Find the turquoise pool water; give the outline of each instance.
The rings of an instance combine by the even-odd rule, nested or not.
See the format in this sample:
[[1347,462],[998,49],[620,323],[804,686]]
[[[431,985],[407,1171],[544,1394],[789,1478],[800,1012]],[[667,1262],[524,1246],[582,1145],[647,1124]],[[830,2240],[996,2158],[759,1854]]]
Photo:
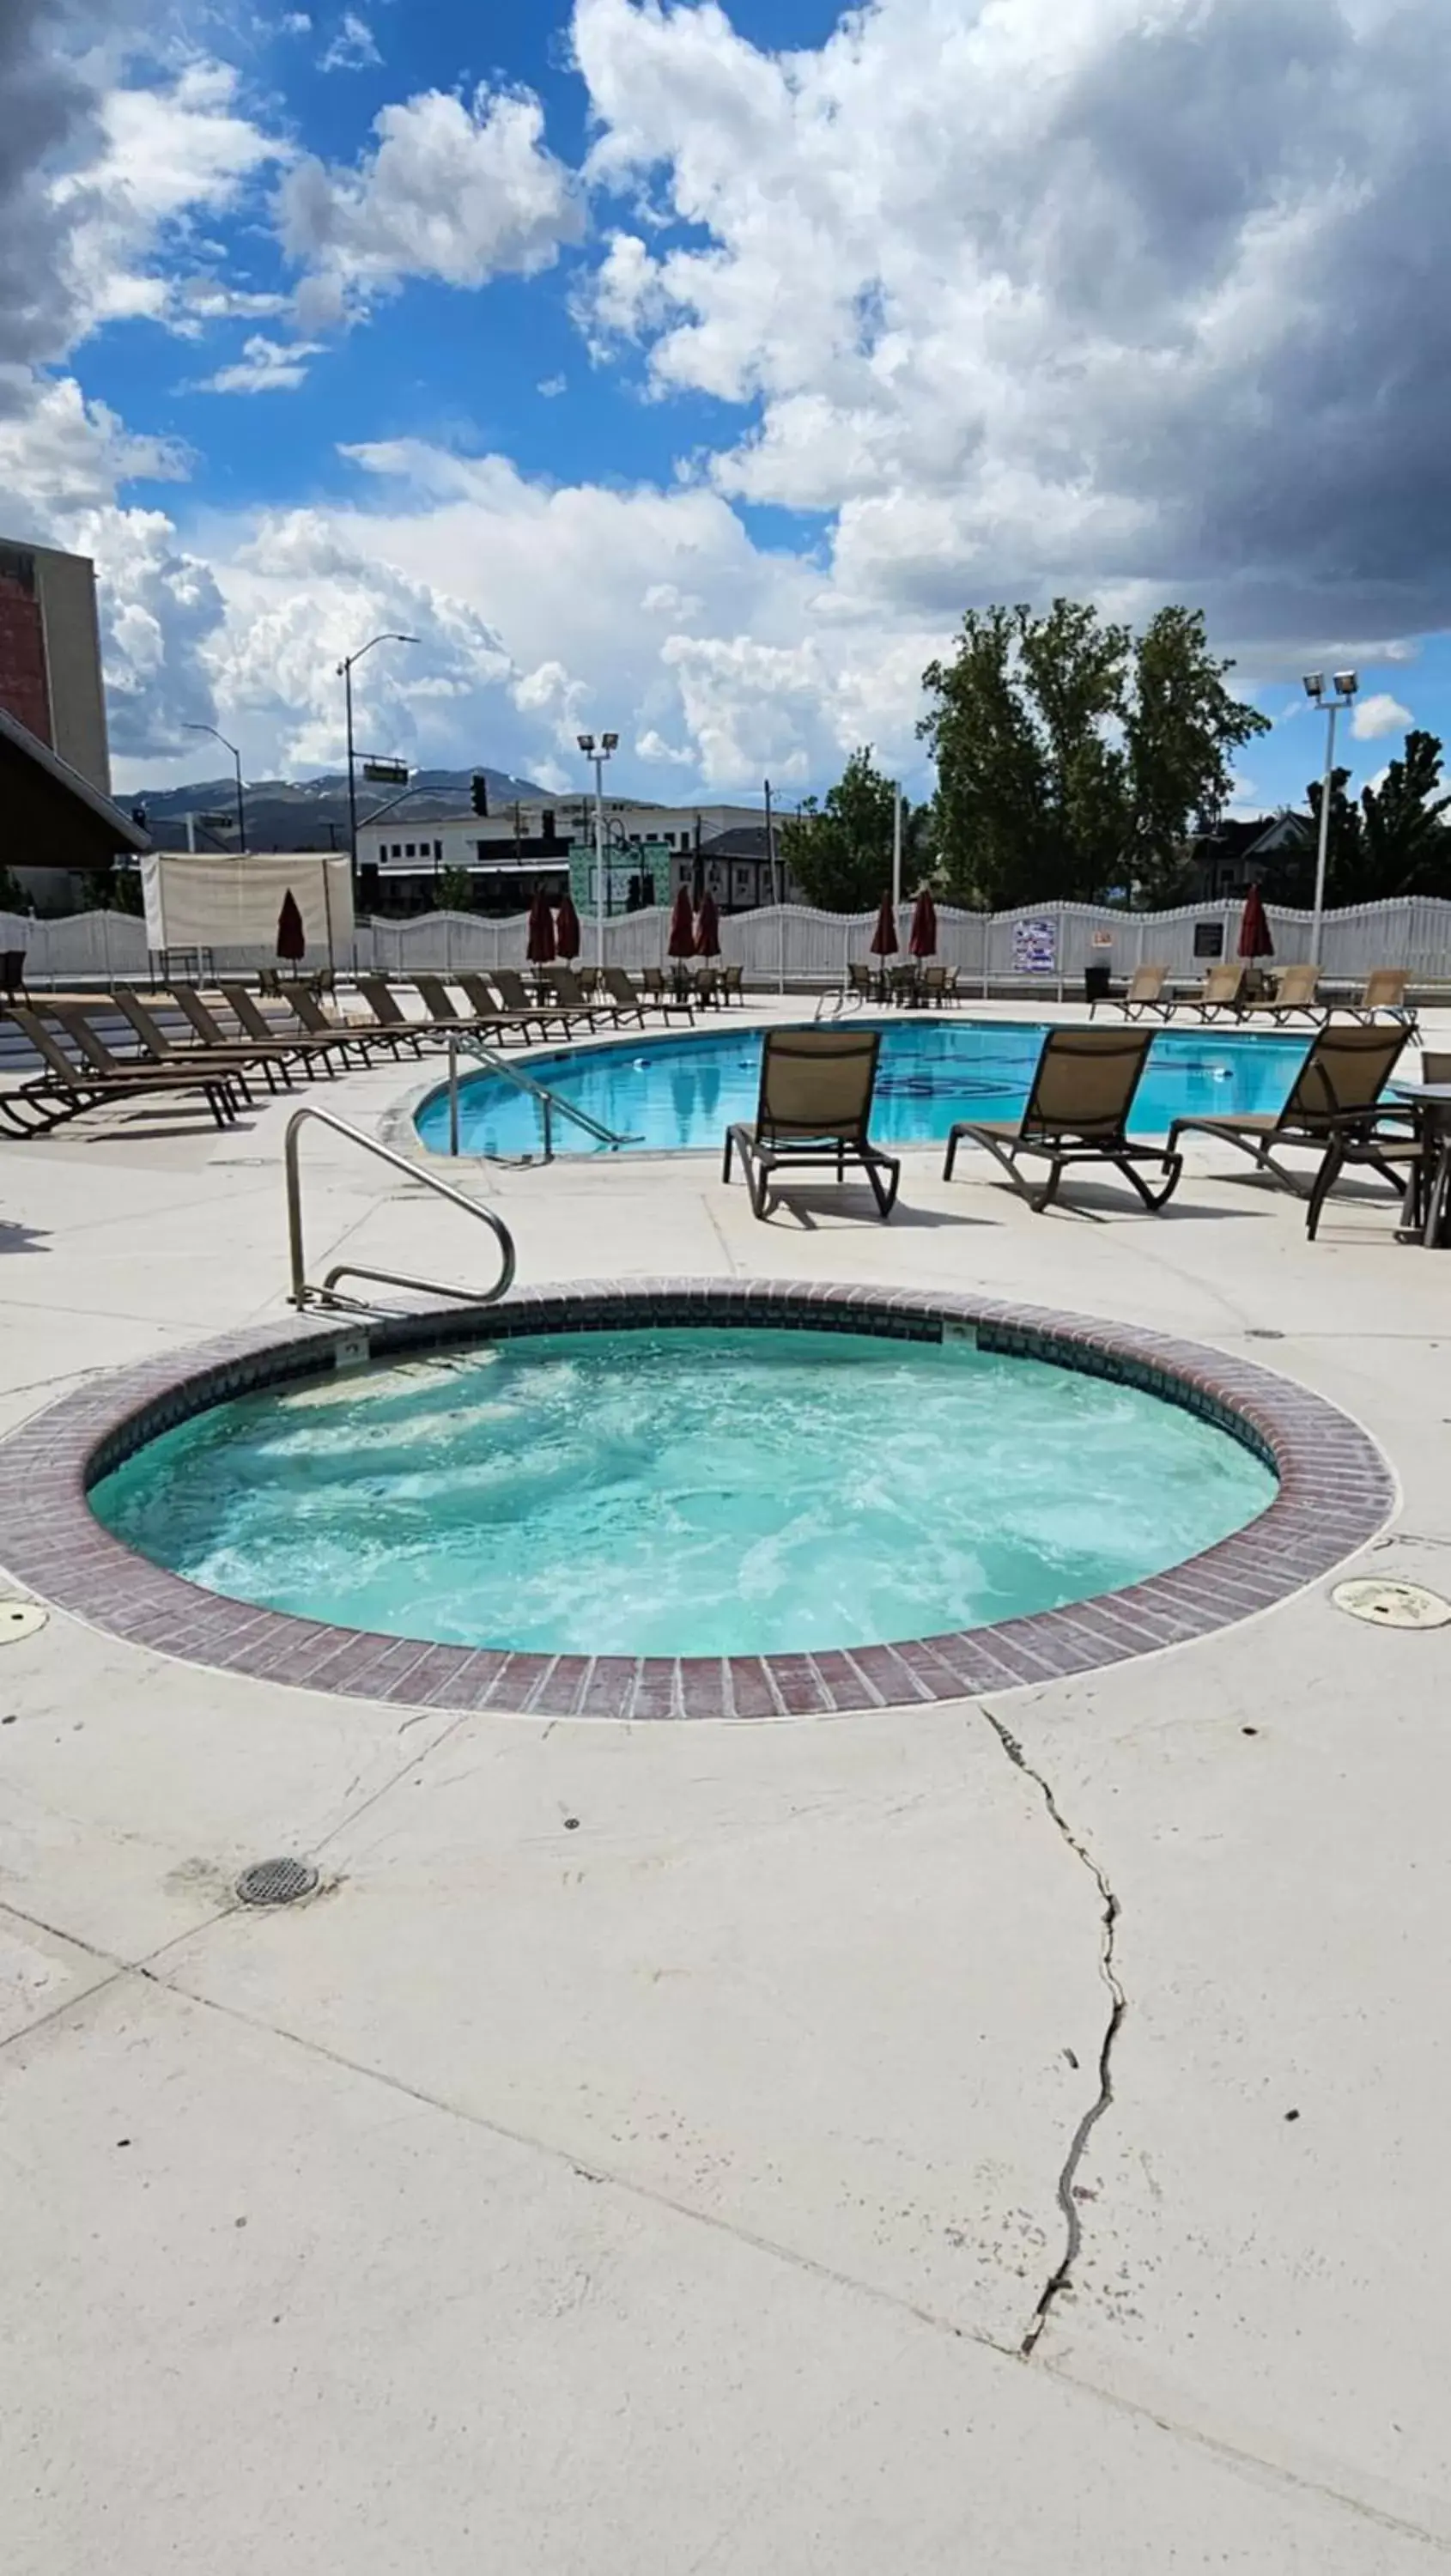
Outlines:
[[1149,1394],[1040,1363],[980,1353],[970,1341],[912,1345],[827,1332],[648,1329],[528,1338],[231,1403],[163,1435],[94,1488],[93,1510],[131,1548],[217,1593],[314,1618],[443,1643],[591,1654],[730,1654],[887,1642],[1031,1613],[1127,1584],[1190,1556],[1255,1518],[1274,1496],[1273,1475],[1226,1434]]
[[[723,1029],[692,1035],[645,1036],[632,1042],[529,1059],[528,1073],[606,1128],[631,1138],[636,1152],[720,1148],[728,1123],[753,1116],[758,1096],[761,1032]],[[1044,1035],[1042,1024],[897,1021],[885,1024],[872,1133],[885,1144],[941,1140],[958,1118],[1011,1118],[1021,1111]],[[1157,1034],[1132,1121],[1135,1133],[1161,1136],[1177,1115],[1278,1111],[1309,1043],[1306,1037],[1224,1035],[1212,1030]],[[483,1071],[460,1083],[462,1151],[513,1156],[539,1152],[539,1108],[502,1079]],[[420,1138],[432,1152],[448,1152],[448,1102],[444,1092],[427,1101],[416,1119]],[[555,1151],[565,1153],[607,1151],[563,1119],[555,1127]]]

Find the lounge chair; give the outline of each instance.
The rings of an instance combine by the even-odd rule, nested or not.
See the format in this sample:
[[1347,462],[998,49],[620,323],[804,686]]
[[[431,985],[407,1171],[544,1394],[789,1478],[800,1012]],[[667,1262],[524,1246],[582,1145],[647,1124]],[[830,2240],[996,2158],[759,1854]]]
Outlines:
[[[1054,1202],[1065,1170],[1076,1165],[1110,1166],[1127,1178],[1149,1211],[1159,1212],[1175,1191],[1183,1160],[1171,1147],[1133,1142],[1127,1134],[1127,1121],[1154,1039],[1148,1030],[1059,1028],[1046,1034],[1022,1117],[1017,1121],[960,1121],[950,1129],[943,1178],[952,1178],[959,1142],[969,1140],[992,1154],[1036,1213]],[[1046,1179],[1032,1182],[1017,1167],[1022,1156],[1042,1157],[1049,1163]],[[1137,1167],[1142,1164],[1157,1166],[1164,1176],[1162,1187],[1151,1188]]]
[[723,967],[721,979],[723,1002],[728,1005],[734,1001],[743,1007],[745,1002],[744,985],[744,967],[742,963],[728,963]]
[[[215,1056],[225,1052],[237,1042],[217,1019],[194,986],[174,981],[169,988],[174,1001],[193,1029],[203,1048]],[[300,1038],[278,1032],[265,1040],[258,1039],[251,1042],[252,1056],[259,1061],[268,1055],[279,1064],[301,1060],[311,1043],[305,1034]]]
[[142,1055],[153,1064],[189,1071],[203,1064],[238,1069],[244,1077],[247,1070],[263,1070],[270,1090],[292,1087],[288,1061],[243,1039],[214,1047],[201,1044],[176,1044],[139,996],[124,986],[111,988],[105,1003],[121,1015],[130,1027]]
[[[618,1003],[597,998],[593,991],[587,992],[582,977],[571,968],[556,966],[545,971],[545,977],[556,1000],[563,1009],[577,1019],[586,1022],[592,1031],[600,1025],[617,1026],[622,1015]],[[631,989],[625,1009],[629,1015],[638,1015],[638,1000]]]
[[353,1032],[329,1021],[319,1008],[316,1026],[304,1018],[298,1033],[288,1032],[269,1019],[247,987],[227,981],[218,988],[246,1037],[258,1048],[284,1048],[288,1053],[278,1060],[285,1065],[288,1060],[300,1062],[311,1079],[314,1065],[320,1063],[330,1078],[336,1078],[336,1056],[346,1065],[355,1049]]
[[[542,1039],[552,1032],[568,1036],[578,1025],[595,1026],[595,1014],[585,1005],[569,1010],[557,1003],[537,1003],[532,1000],[519,969],[496,967],[490,972],[505,1007],[517,1022],[534,1026]],[[469,990],[468,978],[460,978],[464,989]]]
[[[1310,1192],[1306,1231],[1310,1241],[1316,1238],[1325,1201],[1347,1163],[1368,1163],[1389,1181],[1402,1172],[1405,1181],[1403,1219],[1406,1228],[1420,1228],[1428,1244],[1441,1240],[1448,1166],[1441,1160],[1434,1172],[1428,1168],[1425,1145],[1418,1128],[1407,1134],[1385,1129],[1387,1120],[1403,1121],[1414,1116],[1411,1103],[1384,1103],[1382,1114],[1366,1138],[1349,1131],[1337,1132],[1327,1147]],[[1423,1084],[1451,1086],[1451,1054],[1422,1050],[1419,1078]]]
[[1365,1024],[1373,1023],[1379,1013],[1384,1011],[1402,1020],[1407,1027],[1415,1028],[1415,1012],[1407,1006],[1405,998],[1410,979],[1408,970],[1381,968],[1370,972],[1358,1000],[1346,1006],[1352,1017]]
[[392,991],[385,976],[357,976],[356,989],[372,1017],[360,1033],[365,1039],[386,1047],[396,1056],[405,1046],[416,1056],[422,1056],[424,1040],[435,1034],[430,1023],[411,1020]]
[[1133,972],[1122,998],[1122,1008],[1126,1019],[1142,1019],[1152,1013],[1165,1021],[1170,1017],[1175,1006],[1172,995],[1166,993],[1169,969],[1165,964],[1141,964]]
[[658,999],[652,999],[633,987],[625,970],[618,967],[607,967],[601,971],[605,994],[614,1005],[620,1018],[632,1014],[639,1025],[644,1025],[644,1011],[649,1010],[657,1012],[668,1021],[671,1016],[683,1014],[693,1025],[694,1005],[690,1000],[680,1001],[662,993]]
[[1235,1018],[1242,1018],[1244,1009],[1243,992],[1247,969],[1243,961],[1218,964],[1208,968],[1200,992],[1186,997],[1189,1007],[1196,1008],[1202,1020],[1226,1014]]
[[324,1007],[315,985],[293,980],[283,982],[281,996],[299,1023],[305,1038],[320,1047],[330,1044],[347,1058],[354,1054],[364,1066],[371,1066],[374,1048],[385,1044],[396,1057],[397,1047],[389,1032],[364,1024],[356,1024],[341,1016],[333,1018]]
[[1377,1161],[1374,1131],[1386,1118],[1408,1114],[1381,1100],[1382,1091],[1411,1035],[1406,1027],[1346,1026],[1329,1022],[1314,1036],[1282,1111],[1221,1118],[1191,1116],[1175,1120],[1167,1141],[1173,1151],[1183,1133],[1204,1133],[1250,1154],[1259,1170],[1269,1170],[1282,1185],[1298,1195],[1311,1196],[1318,1182],[1307,1183],[1275,1158],[1275,1148],[1292,1144],[1324,1152],[1338,1140],[1365,1148],[1356,1158],[1370,1162],[1397,1186],[1386,1156]]
[[1279,1023],[1301,1013],[1313,1021],[1327,1016],[1316,1000],[1320,978],[1320,968],[1312,963],[1286,966],[1281,972],[1273,992],[1249,1006],[1252,1013],[1265,1012]]
[[0,1123],[22,1138],[47,1132],[67,1120],[107,1101],[166,1097],[199,1091],[205,1098],[218,1128],[237,1121],[240,1087],[235,1072],[216,1067],[174,1071],[153,1066],[121,1065],[113,1073],[69,1059],[55,1036],[35,1013],[10,1003],[6,1012],[28,1041],[45,1070],[0,1095]]
[[[54,1021],[88,1067],[108,1081],[120,1081],[133,1074],[150,1080],[165,1070],[149,1052],[118,1056],[93,1022],[86,1005],[47,998],[35,1015]],[[208,1050],[208,1062],[220,1080],[230,1080],[243,1102],[250,1106],[253,1099],[246,1080],[246,1069],[231,1049]]]
[[777,1195],[774,1176],[781,1171],[826,1167],[844,1182],[848,1161],[865,1172],[882,1219],[890,1218],[900,1182],[900,1162],[873,1146],[868,1132],[880,1044],[879,1031],[817,1028],[769,1031],[764,1039],[759,1100],[754,1124],[736,1123],[726,1131],[723,1180],[730,1181],[734,1153],[740,1153],[755,1215],[763,1218]]

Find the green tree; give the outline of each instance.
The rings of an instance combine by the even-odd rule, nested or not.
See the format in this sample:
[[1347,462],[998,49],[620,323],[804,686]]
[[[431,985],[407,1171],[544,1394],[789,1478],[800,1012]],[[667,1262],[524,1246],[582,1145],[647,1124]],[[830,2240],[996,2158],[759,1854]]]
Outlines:
[[87,875],[83,880],[82,903],[84,909],[111,910],[132,917],[140,917],[144,909],[140,871],[134,867],[118,868],[115,864]]
[[1451,792],[1440,792],[1444,746],[1438,738],[1419,729],[1408,732],[1402,756],[1392,761],[1382,782],[1361,791],[1358,832],[1347,850],[1337,852],[1331,883],[1335,902],[1369,902],[1419,894],[1445,894],[1451,891],[1451,840],[1444,817],[1451,804]]
[[1223,682],[1232,665],[1210,655],[1201,614],[1172,606],[1159,611],[1139,638],[1085,604],[1059,599],[1044,617],[1024,605],[966,612],[953,658],[930,665],[923,678],[931,703],[919,730],[931,745],[938,767],[938,835],[948,886],[960,899],[995,909],[1042,900],[1094,900],[1134,886],[1143,900],[1162,901],[1185,877],[1187,834],[1218,812],[1231,788],[1231,755],[1268,723],[1257,711],[1232,697]]
[[472,907],[472,881],[466,868],[450,865],[440,871],[436,880],[436,904],[438,909],[457,912],[469,911]]
[[[870,745],[852,752],[840,781],[821,799],[805,799],[798,815],[783,820],[779,836],[782,858],[810,901],[827,910],[854,912],[869,908],[890,888],[892,880],[894,785],[874,764]],[[928,809],[911,807],[903,800],[903,886],[913,884],[921,871]]]
[[1224,682],[1234,664],[1210,654],[1202,612],[1167,605],[1154,616],[1134,647],[1133,689],[1124,722],[1131,817],[1130,876],[1138,900],[1149,908],[1161,908],[1186,898],[1189,831],[1212,828],[1228,799],[1233,784],[1232,756],[1270,727],[1264,714],[1233,697]]

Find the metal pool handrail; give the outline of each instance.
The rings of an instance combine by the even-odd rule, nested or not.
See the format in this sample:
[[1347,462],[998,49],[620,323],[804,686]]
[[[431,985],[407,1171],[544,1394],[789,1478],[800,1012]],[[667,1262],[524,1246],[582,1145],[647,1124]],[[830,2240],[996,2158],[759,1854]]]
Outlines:
[[[301,1310],[313,1303],[328,1306],[355,1306],[357,1301],[336,1295],[337,1282],[346,1277],[479,1304],[493,1303],[506,1294],[515,1276],[516,1252],[512,1234],[502,1219],[413,1160],[325,1110],[309,1105],[298,1108],[288,1120],[284,1150],[291,1284],[288,1301]],[[311,1119],[459,1207],[488,1226],[500,1246],[501,1270],[493,1286],[479,1290],[350,1263],[335,1264],[318,1287],[306,1280],[300,1168],[300,1130]]]
[[[553,1117],[556,1112],[611,1149],[643,1142],[643,1135],[617,1133],[507,1062],[500,1054],[475,1037],[450,1035],[448,1039],[449,1155],[456,1158],[460,1151],[460,1123],[458,1059],[461,1050],[541,1105],[544,1143],[542,1162],[553,1161]],[[536,1158],[532,1155],[516,1157],[490,1155],[482,1158],[505,1163],[532,1164]]]

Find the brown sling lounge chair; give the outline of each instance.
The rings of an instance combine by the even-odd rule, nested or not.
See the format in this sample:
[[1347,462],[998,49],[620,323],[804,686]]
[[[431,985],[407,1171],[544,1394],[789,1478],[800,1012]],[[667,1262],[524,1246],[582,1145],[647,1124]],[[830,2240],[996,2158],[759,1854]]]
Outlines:
[[1174,1008],[1173,996],[1166,994],[1169,967],[1162,964],[1142,964],[1133,971],[1122,999],[1122,1008],[1126,1018],[1141,1019],[1151,1013],[1167,1021]]
[[11,1004],[6,1013],[30,1043],[45,1070],[10,1090],[0,1091],[0,1123],[19,1136],[41,1134],[105,1101],[166,1097],[193,1092],[202,1093],[218,1128],[236,1122],[240,1086],[235,1073],[217,1068],[175,1072],[152,1066],[121,1067],[113,1073],[74,1063],[36,1014]]
[[1246,974],[1246,964],[1239,962],[1215,965],[1208,968],[1200,993],[1189,996],[1190,1006],[1197,1008],[1202,1019],[1225,1014],[1238,1018],[1243,1015],[1243,990]]
[[1409,981],[1409,970],[1382,968],[1369,972],[1359,999],[1347,1005],[1352,1017],[1369,1024],[1381,1010],[1401,1019],[1409,1027],[1415,1027],[1415,1012],[1405,1004]]
[[1338,1139],[1357,1147],[1356,1159],[1370,1162],[1394,1187],[1400,1184],[1394,1171],[1374,1150],[1377,1123],[1398,1115],[1403,1125],[1407,1113],[1381,1101],[1382,1091],[1411,1035],[1407,1028],[1331,1024],[1321,1029],[1310,1045],[1285,1104],[1279,1114],[1249,1114],[1221,1119],[1202,1116],[1181,1117],[1171,1128],[1168,1143],[1173,1151],[1184,1133],[1204,1133],[1250,1154],[1258,1169],[1269,1171],[1286,1189],[1308,1197],[1314,1186],[1276,1159],[1275,1148],[1294,1144],[1323,1154]]
[[291,1087],[287,1061],[242,1040],[214,1047],[175,1041],[163,1028],[149,1007],[128,986],[114,986],[105,999],[129,1024],[143,1056],[156,1065],[187,1071],[203,1066],[235,1067],[243,1070],[261,1068],[271,1089]]
[[816,1028],[768,1031],[764,1041],[758,1107],[754,1124],[737,1123],[727,1130],[722,1178],[731,1179],[733,1154],[740,1153],[756,1217],[764,1217],[777,1195],[776,1174],[808,1168],[829,1169],[844,1182],[848,1161],[865,1172],[882,1219],[890,1217],[899,1185],[901,1163],[872,1145],[868,1132],[880,1043],[879,1031]]
[[[1157,1213],[1170,1199],[1182,1173],[1182,1158],[1171,1147],[1134,1142],[1127,1134],[1127,1119],[1153,1043],[1152,1031],[1060,1028],[1047,1033],[1020,1121],[957,1122],[950,1131],[943,1177],[951,1178],[960,1140],[976,1143],[993,1155],[1036,1213],[1055,1201],[1063,1173],[1071,1165],[1108,1165],[1127,1178],[1147,1208]],[[1032,1181],[1017,1168],[1024,1155],[1047,1159],[1047,1178]],[[1164,1176],[1161,1188],[1152,1188],[1141,1175],[1139,1164],[1155,1165]]]
[[1282,969],[1275,992],[1263,1002],[1251,1005],[1251,1011],[1265,1011],[1279,1024],[1297,1013],[1313,1020],[1325,1017],[1324,1007],[1316,1001],[1321,970],[1315,964],[1295,964]]

